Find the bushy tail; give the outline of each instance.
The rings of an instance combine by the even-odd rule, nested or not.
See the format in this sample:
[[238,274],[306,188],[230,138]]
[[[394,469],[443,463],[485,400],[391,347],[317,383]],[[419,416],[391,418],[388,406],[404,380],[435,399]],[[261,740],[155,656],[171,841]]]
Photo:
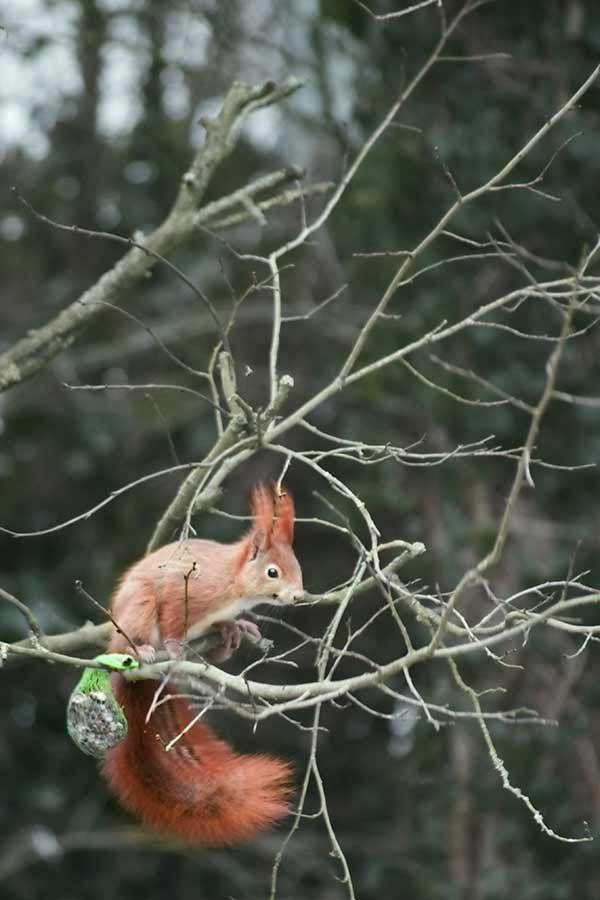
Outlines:
[[113,791],[123,805],[154,829],[176,836],[193,845],[216,846],[244,842],[288,813],[291,767],[285,762],[266,755],[239,755],[204,725],[196,722],[167,752],[166,745],[189,724],[193,714],[183,698],[169,698],[155,708],[147,723],[146,717],[158,686],[158,682],[146,681],[131,683],[116,674],[113,678],[113,690],[127,717],[129,728],[126,739],[108,752],[103,771]]

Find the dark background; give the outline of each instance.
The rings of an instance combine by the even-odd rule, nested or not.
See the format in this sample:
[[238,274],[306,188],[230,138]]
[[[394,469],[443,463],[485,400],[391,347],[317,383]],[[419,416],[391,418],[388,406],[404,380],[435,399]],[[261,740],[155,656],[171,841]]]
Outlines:
[[[292,99],[249,120],[232,157],[219,170],[206,199],[222,196],[260,174],[293,162],[306,168],[308,180],[337,179],[438,37],[434,9],[383,24],[370,19],[354,2],[119,2],[38,0],[37,5],[0,2],[5,83],[1,93],[2,161],[0,344],[4,347],[61,310],[121,255],[118,246],[51,230],[30,216],[8,190],[14,184],[34,207],[61,222],[129,234],[162,221],[201,134],[198,117],[216,110],[231,81],[303,76],[308,85]],[[504,1],[483,7],[465,22],[450,43],[449,55],[510,53],[510,59],[440,64],[428,75],[399,118],[412,129],[392,128],[371,152],[325,229],[292,257],[283,278],[288,313],[306,312],[347,281],[349,290],[317,316],[284,331],[281,368],[296,378],[293,406],[331,377],[398,264],[394,258],[355,255],[411,247],[454,199],[441,160],[464,191],[489,178],[586,78],[600,56],[600,17],[595,0]],[[351,706],[328,709],[319,754],[332,817],[362,900],[387,897],[546,900],[600,897],[596,844],[558,844],[543,834],[515,798],[503,791],[474,722],[434,729],[414,716],[388,721]],[[0,397],[1,524],[20,531],[42,529],[78,514],[129,481],[174,462],[199,459],[215,438],[210,410],[190,395],[171,392],[71,392],[63,384],[165,382],[203,388],[157,346],[144,323],[184,362],[202,369],[215,339],[211,323],[187,288],[159,267],[123,301],[139,322],[111,309],[35,378]],[[187,852],[142,837],[110,798],[94,767],[69,741],[64,726],[65,703],[76,678],[71,670],[31,663],[2,675],[0,745],[0,870],[3,896],[93,899],[109,896],[255,898],[268,896],[269,871],[285,828],[237,851]],[[472,655],[462,672],[478,690],[502,685],[507,693],[486,698],[487,709],[530,705],[561,726],[494,725],[491,732],[512,775],[560,834],[597,833],[600,805],[598,660],[595,642],[572,660],[579,641],[546,629],[512,650],[511,669]],[[514,470],[507,461],[466,459],[431,468],[336,466],[336,470],[369,505],[385,539],[423,540],[429,552],[405,572],[445,591],[490,545]],[[0,538],[0,583],[30,605],[48,632],[66,631],[97,615],[73,589],[76,578],[105,603],[121,569],[140,555],[179,481],[174,475],[129,491],[89,520],[42,538]],[[596,86],[518,170],[516,181],[533,177],[567,137],[583,132],[557,156],[543,184],[559,203],[522,191],[496,194],[462,212],[452,227],[481,241],[501,223],[533,253],[574,264],[599,233],[599,94]],[[522,444],[529,417],[509,405],[475,410],[428,388],[394,365],[326,403],[313,420],[319,427],[349,437],[441,451],[491,435],[506,448]],[[540,469],[519,503],[504,561],[493,574],[496,594],[566,576],[571,559],[590,585],[598,578],[598,473]],[[452,320],[522,282],[507,263],[490,260],[431,273],[397,296],[389,310],[403,316],[376,330],[366,355],[381,355],[446,318]],[[484,327],[459,335],[439,348],[440,355],[533,404],[540,395],[549,345]],[[308,819],[286,853],[280,875],[280,897],[345,897],[322,823]],[[251,283],[253,266],[241,263],[221,240],[202,234],[172,257],[223,311]],[[553,403],[537,444],[543,458],[567,466],[598,462],[600,439],[598,408]],[[246,398],[264,402],[270,295],[262,291],[245,304],[232,340]],[[309,524],[298,528],[297,548],[309,590],[323,591],[353,569],[353,551],[342,539]],[[267,747],[295,760],[301,774],[310,735],[271,719],[253,736],[247,723],[221,718],[217,727],[240,747]],[[594,328],[566,348],[559,388],[586,396],[600,395],[599,332]],[[239,251],[262,253],[296,233],[302,219],[297,205],[273,212],[262,230],[254,222],[221,233]],[[222,508],[240,515],[251,483],[277,474],[281,461],[262,452],[229,479]],[[467,708],[444,667],[436,663],[413,671],[419,688],[428,700]],[[292,465],[290,480],[300,516],[324,515],[320,482]],[[402,653],[394,628],[381,616],[360,650],[383,662]],[[509,321],[520,329],[556,335],[561,324],[544,303],[529,303]],[[448,387],[475,396],[473,385],[441,372],[423,351],[410,361]],[[240,532],[234,522],[205,514],[195,521],[200,534],[226,540]],[[331,612],[315,608],[289,613],[289,621],[319,635]],[[22,637],[23,621],[0,603],[0,637]],[[352,623],[367,619],[379,601],[376,595],[356,603]],[[458,251],[442,237],[424,262]],[[387,715],[399,710],[376,694],[363,698]],[[286,631],[270,625],[266,631],[285,646]],[[291,447],[309,446],[303,433],[290,436]],[[310,653],[294,677],[310,676]],[[309,217],[323,201],[308,200]]]

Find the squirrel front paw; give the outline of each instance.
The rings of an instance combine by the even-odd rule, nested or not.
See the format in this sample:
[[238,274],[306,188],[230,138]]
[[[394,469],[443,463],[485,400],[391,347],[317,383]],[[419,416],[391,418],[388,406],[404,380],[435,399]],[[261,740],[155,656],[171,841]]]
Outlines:
[[255,623],[242,619],[237,620],[225,620],[214,623],[214,627],[219,631],[223,645],[210,652],[209,657],[212,662],[223,662],[230,658],[239,647],[241,643],[243,633],[250,634],[255,640],[260,640],[261,634]]
[[234,622],[238,627],[240,631],[249,635],[257,641],[261,640],[262,635],[257,625],[252,621],[243,619],[239,619]]

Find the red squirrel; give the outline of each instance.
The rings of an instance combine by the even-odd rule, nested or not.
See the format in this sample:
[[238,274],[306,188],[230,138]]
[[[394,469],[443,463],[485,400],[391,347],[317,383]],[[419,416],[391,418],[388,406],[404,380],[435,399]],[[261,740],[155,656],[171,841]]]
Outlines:
[[[159,682],[148,680],[132,683],[116,673],[112,678],[114,692],[128,719],[128,736],[108,753],[102,770],[120,803],[152,827],[194,845],[219,846],[247,840],[288,813],[291,771],[288,763],[267,755],[238,755],[207,726],[197,722],[167,750],[168,743],[185,729],[195,714],[183,697],[163,697],[148,716]],[[134,652],[145,661],[153,659],[156,650],[164,648],[172,657],[181,657],[183,644],[213,626],[220,629],[224,648],[211,655],[211,661],[223,661],[240,645],[242,630],[261,636],[255,624],[234,617],[260,603],[292,604],[303,597],[302,571],[293,550],[294,508],[291,496],[282,490],[257,486],[251,495],[252,530],[234,543],[226,544],[196,538],[166,545],[135,563],[123,576],[112,599],[112,617],[122,631],[114,631],[108,649],[113,652]]]

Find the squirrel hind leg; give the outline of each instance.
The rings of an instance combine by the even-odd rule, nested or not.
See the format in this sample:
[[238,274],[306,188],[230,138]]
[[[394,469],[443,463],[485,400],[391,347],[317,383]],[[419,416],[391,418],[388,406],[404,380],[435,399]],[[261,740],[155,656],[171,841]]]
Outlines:
[[140,661],[146,663],[153,663],[156,657],[156,650],[154,646],[150,644],[141,644],[135,646],[135,653]]
[[121,633],[115,630],[109,643],[108,650],[115,653],[125,653],[135,655],[139,661],[146,663],[150,663],[154,661],[156,656],[156,649],[152,644],[141,641],[137,642],[133,636],[127,638]]

